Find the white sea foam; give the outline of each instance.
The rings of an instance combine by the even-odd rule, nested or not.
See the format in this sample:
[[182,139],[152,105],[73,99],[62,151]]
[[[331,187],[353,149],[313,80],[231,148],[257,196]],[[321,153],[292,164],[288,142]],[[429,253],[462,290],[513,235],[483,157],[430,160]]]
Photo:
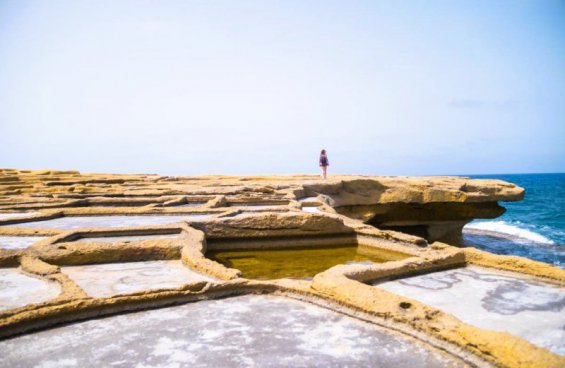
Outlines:
[[476,222],[465,225],[464,230],[472,230],[500,234],[500,236],[513,237],[528,240],[539,243],[550,244],[554,244],[554,241],[542,235],[530,230],[518,227],[518,226],[510,224],[504,221],[489,221],[485,222]]

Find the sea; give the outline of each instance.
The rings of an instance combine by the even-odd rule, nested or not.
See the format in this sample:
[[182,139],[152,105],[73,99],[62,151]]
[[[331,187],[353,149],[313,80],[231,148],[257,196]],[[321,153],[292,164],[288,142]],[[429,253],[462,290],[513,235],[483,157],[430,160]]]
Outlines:
[[526,191],[524,200],[516,202],[499,202],[508,211],[498,218],[486,220],[481,219],[475,220],[465,226],[463,230],[463,245],[470,246],[497,254],[522,256],[538,261],[549,263],[565,269],[565,172],[555,174],[515,174],[493,175],[473,175],[468,177],[480,179],[498,179],[513,183],[525,189]]

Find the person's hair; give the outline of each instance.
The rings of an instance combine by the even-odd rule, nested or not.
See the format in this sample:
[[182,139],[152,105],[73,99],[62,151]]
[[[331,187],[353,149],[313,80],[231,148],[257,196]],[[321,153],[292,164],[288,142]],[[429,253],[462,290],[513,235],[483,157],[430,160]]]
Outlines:
[[322,149],[320,154],[326,154],[326,150],[324,149]]

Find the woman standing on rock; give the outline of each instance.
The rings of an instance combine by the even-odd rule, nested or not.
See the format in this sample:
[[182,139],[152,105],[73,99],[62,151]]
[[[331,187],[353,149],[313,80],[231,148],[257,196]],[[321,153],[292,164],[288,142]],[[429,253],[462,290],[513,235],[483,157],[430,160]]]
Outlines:
[[325,181],[326,178],[327,168],[329,165],[329,161],[325,149],[322,149],[320,155],[319,161],[319,165],[322,169],[322,177]]

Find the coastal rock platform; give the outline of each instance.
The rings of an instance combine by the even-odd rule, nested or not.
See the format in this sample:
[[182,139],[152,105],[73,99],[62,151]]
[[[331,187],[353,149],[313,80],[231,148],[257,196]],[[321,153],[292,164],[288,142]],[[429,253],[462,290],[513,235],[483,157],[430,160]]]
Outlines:
[[[469,247],[457,247],[463,225],[476,218],[494,218],[505,212],[500,202],[522,200],[525,190],[509,182],[452,177],[405,177],[331,176],[326,182],[312,175],[272,176],[217,176],[181,177],[149,175],[82,174],[74,171],[0,169],[0,276],[0,354],[6,366],[51,364],[72,366],[131,365],[250,366],[257,365],[330,366],[351,365],[412,366],[424,361],[429,366],[565,367],[562,320],[565,303],[565,270],[521,257],[496,255]],[[460,299],[451,299],[450,290],[458,291]],[[105,338],[105,331],[116,337],[112,342]],[[475,300],[464,291],[476,290]],[[90,354],[96,358],[87,362],[82,358]]]

